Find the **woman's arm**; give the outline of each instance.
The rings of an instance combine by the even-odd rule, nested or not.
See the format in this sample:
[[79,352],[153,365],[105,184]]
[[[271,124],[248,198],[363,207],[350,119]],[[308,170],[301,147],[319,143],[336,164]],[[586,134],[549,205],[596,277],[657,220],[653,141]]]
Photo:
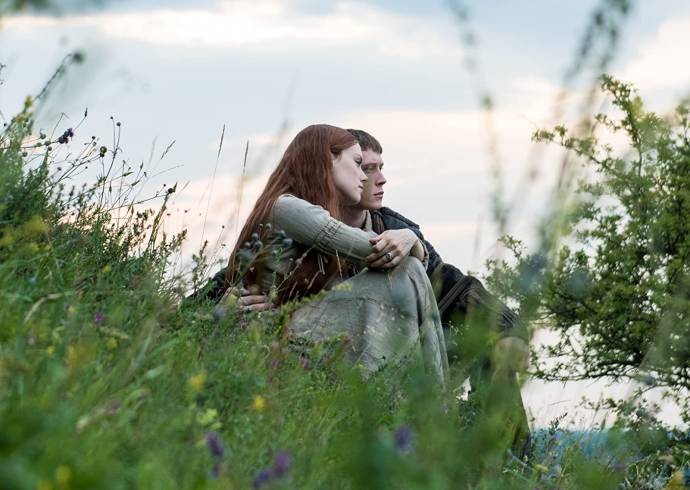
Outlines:
[[291,195],[280,195],[273,206],[272,215],[274,229],[283,230],[287,236],[300,243],[307,246],[313,246],[318,250],[328,254],[341,256],[359,265],[367,265],[366,258],[374,250],[369,240],[377,235],[372,232],[367,232],[357,228],[351,227],[334,218],[322,207]]

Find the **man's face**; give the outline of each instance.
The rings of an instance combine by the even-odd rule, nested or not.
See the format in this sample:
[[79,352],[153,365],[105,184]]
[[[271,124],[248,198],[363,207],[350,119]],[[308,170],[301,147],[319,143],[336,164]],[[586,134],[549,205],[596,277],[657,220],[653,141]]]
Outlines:
[[361,199],[358,205],[359,208],[369,210],[378,209],[383,206],[383,198],[384,194],[383,187],[387,181],[382,171],[384,165],[380,154],[368,149],[362,152],[362,163],[361,168],[368,178],[364,185]]

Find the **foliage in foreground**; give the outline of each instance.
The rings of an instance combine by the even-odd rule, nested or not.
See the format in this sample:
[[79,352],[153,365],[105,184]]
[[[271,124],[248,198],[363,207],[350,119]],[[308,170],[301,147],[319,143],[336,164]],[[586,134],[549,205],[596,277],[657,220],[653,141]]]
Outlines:
[[[141,174],[123,164],[121,175],[112,175],[119,149],[88,141],[75,160],[59,161],[55,149],[76,137],[71,129],[58,136],[33,135],[30,98],[23,112],[12,120],[0,137],[0,421],[0,478],[3,488],[29,489],[104,488],[468,488],[614,488],[621,483],[636,488],[664,480],[672,465],[657,464],[652,470],[661,480],[650,480],[650,472],[636,478],[640,439],[646,441],[650,453],[670,442],[623,432],[614,437],[605,458],[592,458],[575,443],[565,449],[552,446],[553,433],[529,461],[519,461],[510,455],[500,384],[462,402],[437,396],[417,366],[387,370],[367,380],[340,361],[341,343],[326,345],[306,359],[294,351],[283,330],[284,314],[250,316],[241,323],[235,310],[221,316],[211,304],[178,304],[182,285],[179,278],[168,279],[163,273],[183,237],[165,237],[159,229],[166,198],[158,211],[138,210],[128,198]],[[94,185],[70,190],[62,185],[88,163],[102,165],[103,173]],[[465,379],[465,371],[453,374],[456,387]]]

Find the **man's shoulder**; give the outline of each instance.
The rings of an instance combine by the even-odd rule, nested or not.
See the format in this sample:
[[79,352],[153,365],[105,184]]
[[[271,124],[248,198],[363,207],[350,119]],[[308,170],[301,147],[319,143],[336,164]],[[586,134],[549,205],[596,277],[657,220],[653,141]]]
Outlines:
[[[387,207],[382,207],[371,212],[374,214],[379,214],[383,220],[386,225],[392,222],[399,222],[398,225],[405,227],[411,227],[419,229],[420,227],[419,225],[408,218],[397,212]],[[386,228],[390,228],[387,225]]]

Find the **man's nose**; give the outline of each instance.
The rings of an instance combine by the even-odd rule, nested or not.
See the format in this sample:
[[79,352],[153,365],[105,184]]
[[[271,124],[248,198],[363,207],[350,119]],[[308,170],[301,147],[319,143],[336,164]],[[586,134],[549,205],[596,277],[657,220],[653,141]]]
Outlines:
[[387,183],[387,180],[382,172],[378,172],[377,178],[376,181],[375,181],[377,185],[382,186],[386,183]]

